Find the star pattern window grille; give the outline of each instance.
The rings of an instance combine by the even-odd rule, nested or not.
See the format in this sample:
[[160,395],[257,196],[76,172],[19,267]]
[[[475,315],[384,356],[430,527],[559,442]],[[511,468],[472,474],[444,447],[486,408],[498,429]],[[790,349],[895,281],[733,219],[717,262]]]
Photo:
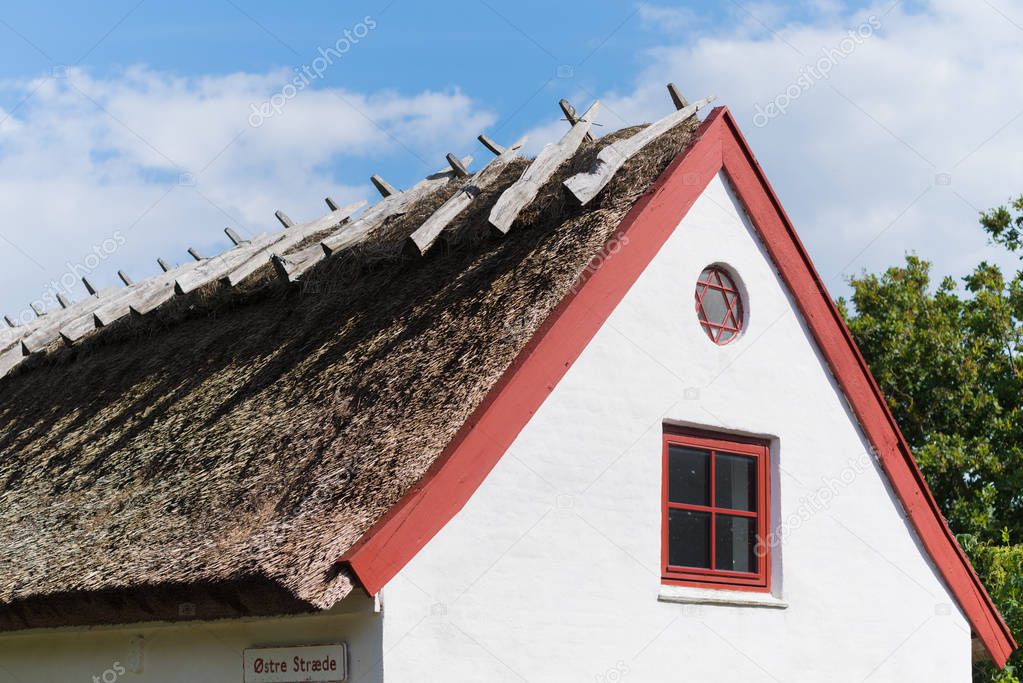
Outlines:
[[697,283],[695,294],[695,304],[699,322],[711,340],[718,345],[724,345],[734,340],[742,329],[743,321],[743,311],[741,298],[737,287],[729,274],[719,267],[711,266],[702,272]]

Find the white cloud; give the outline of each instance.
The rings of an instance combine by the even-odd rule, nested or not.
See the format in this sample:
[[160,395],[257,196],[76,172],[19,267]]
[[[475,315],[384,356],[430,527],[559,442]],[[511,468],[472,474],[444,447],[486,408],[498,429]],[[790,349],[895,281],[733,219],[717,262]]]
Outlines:
[[[598,93],[604,104],[597,133],[661,117],[672,109],[663,85],[674,80],[691,100],[713,93],[732,109],[832,292],[841,293],[845,274],[899,263],[908,249],[935,261],[937,274],[962,274],[984,257],[1015,268],[1017,260],[987,246],[976,213],[1023,191],[1023,97],[1015,85],[1023,80],[1023,61],[1018,58],[1023,32],[1023,0],[1002,0],[997,7],[936,0],[919,9],[885,0],[851,15],[824,0],[805,5],[799,18],[776,4],[746,3],[729,9],[734,23],[690,34],[655,32],[643,56],[647,65],[627,90]],[[98,268],[97,279],[110,283],[117,267],[141,277],[153,272],[155,256],[181,260],[187,244],[211,252],[227,244],[219,230],[227,224],[253,233],[273,227],[272,210],[280,208],[299,220],[315,217],[326,193],[341,201],[374,196],[367,184],[341,185],[331,175],[338,162],[363,166],[378,159],[408,160],[410,180],[447,151],[466,149],[466,130],[485,130],[496,117],[457,89],[413,94],[306,89],[255,130],[248,125],[249,114],[293,77],[290,71],[186,78],[138,67],[112,77],[71,70],[65,78],[0,82],[6,110],[0,110],[0,201],[6,212],[0,230],[0,312],[17,312],[110,236],[122,231],[127,241]],[[881,26],[787,104],[786,112],[757,128],[753,116],[782,93],[872,14]],[[553,117],[531,131],[530,152],[563,134],[567,125]],[[564,95],[584,110],[595,93],[581,87]],[[645,18],[667,20],[662,5],[648,4]],[[195,188],[176,184],[181,171],[196,174]],[[949,174],[951,185],[936,184],[939,174]]]
[[[1016,269],[1019,260],[987,245],[976,214],[1023,191],[1023,98],[1015,84],[1023,82],[1023,61],[1018,58],[1023,35],[1023,1],[1002,0],[997,12],[987,5],[935,0],[916,10],[885,0],[853,14],[838,15],[831,3],[817,3],[809,19],[793,20],[766,5],[744,4],[733,30],[675,43],[668,41],[648,51],[649,63],[629,91],[602,93],[604,131],[665,115],[672,109],[664,85],[674,80],[691,100],[713,93],[732,110],[833,294],[845,292],[844,277],[865,268],[875,270],[900,262],[908,250],[934,261],[936,274],[962,275],[983,258]],[[871,16],[876,17],[881,26],[790,103],[785,113],[759,128],[753,123],[758,107],[773,101],[811,67]],[[950,185],[935,183],[940,173],[950,176]]]
[[679,31],[693,28],[698,22],[698,15],[690,9],[682,7],[663,6],[645,2],[641,2],[638,7],[638,16],[648,28],[663,31]]
[[30,301],[44,296],[53,280],[71,281],[68,265],[96,265],[96,248],[116,233],[125,238],[115,253],[101,259],[93,278],[110,284],[118,267],[141,278],[156,271],[155,256],[180,261],[188,244],[210,254],[227,244],[220,228],[229,226],[252,235],[274,227],[273,211],[280,207],[297,220],[311,219],[325,211],[321,199],[328,194],[340,201],[374,197],[369,184],[339,185],[330,172],[338,158],[360,166],[387,159],[404,161],[411,177],[437,169],[446,151],[465,147],[465,130],[483,130],[495,117],[457,90],[408,95],[389,91],[366,93],[311,87],[284,103],[280,112],[253,128],[249,123],[253,105],[258,107],[295,76],[288,69],[266,74],[235,74],[189,79],[136,66],[115,77],[98,77],[76,68],[61,76],[1,83],[6,100],[14,103],[31,94],[19,107],[0,111],[0,202],[6,213],[0,232],[0,253],[5,257],[0,277],[0,305],[9,313],[22,314]]

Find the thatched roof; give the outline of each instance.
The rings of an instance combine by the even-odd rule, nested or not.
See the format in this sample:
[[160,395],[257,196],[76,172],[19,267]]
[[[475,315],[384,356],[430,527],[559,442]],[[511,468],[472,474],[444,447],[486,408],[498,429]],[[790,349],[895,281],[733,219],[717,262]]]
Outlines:
[[0,628],[167,617],[158,604],[199,604],[198,616],[329,608],[352,590],[353,580],[338,560],[426,471],[584,269],[635,201],[688,142],[697,124],[695,116],[662,136],[627,163],[595,200],[581,207],[564,192],[562,180],[591,166],[600,147],[637,130],[623,131],[583,145],[558,171],[505,237],[491,234],[486,215],[500,193],[520,176],[527,160],[513,161],[445,234],[445,241],[425,257],[407,255],[406,237],[459,188],[454,180],[389,220],[366,240],[321,262],[296,284],[278,279],[268,264],[235,288],[213,284],[165,303],[147,316],[124,317],[72,346],[53,344],[0,380]]

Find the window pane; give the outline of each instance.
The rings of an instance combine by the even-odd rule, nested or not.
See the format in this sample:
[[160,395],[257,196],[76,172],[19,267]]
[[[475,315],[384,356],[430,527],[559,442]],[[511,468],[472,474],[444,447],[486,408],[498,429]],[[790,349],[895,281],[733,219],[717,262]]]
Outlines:
[[708,320],[715,323],[720,324],[724,321],[729,307],[724,293],[720,290],[712,288],[708,288],[702,299],[702,307]]
[[[702,306],[697,306],[698,319],[702,322],[706,322],[707,318]],[[699,295],[697,295],[697,300],[698,302]]]
[[699,505],[709,505],[709,468],[710,456],[709,452],[677,446],[669,446],[668,463],[669,470],[668,497],[671,502]]
[[668,561],[670,565],[682,567],[710,568],[710,513],[686,510],[669,509],[669,540]]
[[718,453],[715,462],[715,506],[719,507],[749,511],[756,511],[756,464],[754,458],[742,456]]
[[716,569],[752,573],[757,572],[757,559],[754,552],[756,540],[756,518],[750,518],[718,514],[716,521],[715,539],[716,549]]

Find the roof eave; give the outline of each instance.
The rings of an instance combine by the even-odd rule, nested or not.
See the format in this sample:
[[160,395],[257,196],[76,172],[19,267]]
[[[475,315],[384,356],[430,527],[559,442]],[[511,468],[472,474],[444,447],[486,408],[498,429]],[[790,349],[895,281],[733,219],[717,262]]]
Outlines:
[[0,605],[0,632],[36,629],[72,628],[156,622],[172,623],[304,614],[322,611],[318,606],[299,598],[278,582],[260,575],[250,575],[232,580],[206,582],[144,585],[95,591],[71,591],[54,594],[27,596]]

